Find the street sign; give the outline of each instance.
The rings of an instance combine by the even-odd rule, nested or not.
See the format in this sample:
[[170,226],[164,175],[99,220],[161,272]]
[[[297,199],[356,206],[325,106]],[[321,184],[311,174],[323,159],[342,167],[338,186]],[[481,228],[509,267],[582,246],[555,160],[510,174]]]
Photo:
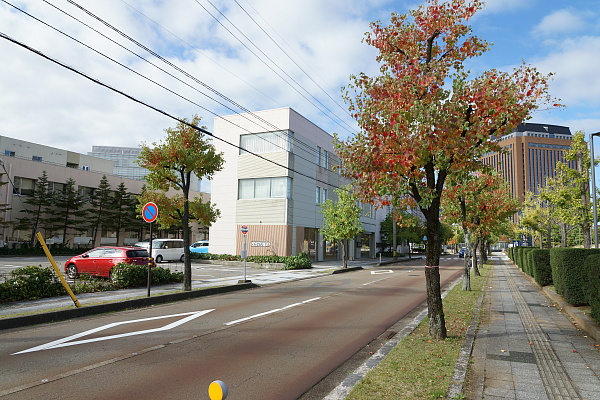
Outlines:
[[158,215],[158,208],[156,204],[152,202],[148,202],[143,206],[142,213],[143,220],[149,223],[151,223],[155,221]]
[[248,233],[248,226],[246,225],[242,225],[241,228],[241,232],[244,236],[245,235]]

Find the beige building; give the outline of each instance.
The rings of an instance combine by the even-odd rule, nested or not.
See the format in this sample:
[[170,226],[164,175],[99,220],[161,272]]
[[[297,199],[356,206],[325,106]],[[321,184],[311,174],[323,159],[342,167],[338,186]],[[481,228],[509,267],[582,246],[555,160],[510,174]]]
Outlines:
[[[122,181],[130,194],[139,194],[145,182],[141,180],[131,179],[113,175],[114,167],[113,161],[25,141],[0,135],[0,157],[3,161],[0,165],[1,181],[8,183],[0,187],[0,203],[9,205],[10,209],[3,214],[4,221],[14,222],[26,215],[20,211],[26,207],[25,199],[32,194],[39,177],[46,171],[50,191],[62,190],[69,177],[76,181],[78,191],[83,194],[92,193],[98,186],[102,177],[106,176],[112,190],[116,190]],[[0,229],[0,244],[20,243],[30,240],[31,230],[17,230],[11,223]],[[91,233],[69,231],[67,235],[67,246],[91,246]],[[139,231],[122,232],[121,243],[132,244],[139,240]],[[204,229],[193,225],[192,240],[205,239]],[[106,232],[101,241],[102,244],[117,244],[117,238],[110,232]],[[40,230],[47,240],[54,240],[62,242],[62,237],[55,237],[59,232],[46,232]],[[208,199],[208,194],[203,194],[204,199]],[[46,235],[53,235],[53,238]]]
[[[247,226],[247,255],[295,255],[305,251],[313,261],[338,257],[338,244],[325,241],[319,231],[323,221],[319,205],[328,198],[336,200],[334,190],[347,182],[332,168],[340,163],[335,155],[332,136],[290,108],[281,108],[247,114],[239,114],[215,118],[214,135],[238,147],[216,140],[214,144],[218,151],[223,152],[226,160],[223,170],[217,173],[212,180],[211,198],[222,215],[209,230],[211,253],[240,254],[244,237],[241,232],[241,226]],[[365,204],[363,222],[364,233],[351,243],[350,257],[374,257],[379,225],[373,206]],[[384,211],[380,209],[381,220],[384,216]]]

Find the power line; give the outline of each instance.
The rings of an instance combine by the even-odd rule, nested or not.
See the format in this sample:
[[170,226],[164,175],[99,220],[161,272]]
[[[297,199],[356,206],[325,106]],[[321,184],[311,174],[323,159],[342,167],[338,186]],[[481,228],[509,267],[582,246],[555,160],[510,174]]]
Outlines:
[[[215,116],[221,118],[218,114],[185,97],[161,84],[153,80],[125,65],[84,43],[34,16],[4,0],[2,1],[41,23],[60,33],[104,57],[139,76],[177,96],[193,104]],[[60,9],[44,0],[48,4],[92,30],[127,51],[143,60],[182,83],[235,113],[242,116],[243,118],[248,119],[247,115],[239,114],[233,109],[197,89],[151,62],[130,50],[93,28],[61,9]],[[279,131],[284,131],[274,125],[253,113],[248,110],[254,117],[264,122]],[[288,150],[287,149],[262,137],[258,136],[263,140],[271,144],[284,150]],[[233,122],[228,122],[251,134],[256,135],[245,128]],[[203,83],[169,62],[168,64],[173,66],[198,82]],[[298,140],[295,140],[311,151],[315,151],[312,147]],[[152,52],[151,54],[156,55],[159,59],[164,60],[161,56],[151,50],[140,44],[145,49]],[[314,162],[298,155],[296,156],[313,164]],[[212,90],[220,95],[219,91]],[[245,110],[242,106],[238,106]]]
[[[232,22],[209,0],[207,0],[211,6],[217,10],[233,27],[267,59],[294,83],[296,86],[293,85],[283,77],[265,61],[252,50],[229,29],[215,16],[197,0],[194,1],[200,6],[237,40],[266,66],[291,87],[296,91],[311,104],[335,123],[339,126],[351,133],[355,132],[343,119],[339,117],[318,99],[310,93],[274,61]],[[313,98],[318,103],[327,110],[330,114],[326,113],[303,93],[298,88],[298,87],[309,96]],[[346,128],[329,114],[334,115],[348,127]]]
[[0,37],[29,51],[41,57],[75,73],[97,84],[123,96],[137,103],[153,110],[165,116],[203,133],[220,141],[264,160],[289,171],[334,188],[340,188],[327,182],[322,181],[317,178],[298,171],[294,169],[278,163],[259,154],[246,149],[242,149],[241,147],[215,135],[207,130],[182,119],[174,116],[163,110],[149,104],[105,83],[82,72],[58,60],[47,55],[42,52],[27,45],[9,36],[0,31]]
[[[125,0],[121,0],[121,1],[153,23],[173,36],[179,40],[183,43],[197,51],[200,54],[206,57],[213,62],[243,81],[253,88],[273,101],[277,103],[277,102],[261,91],[233,73],[210,58],[203,54],[200,50],[179,37],[137,9],[128,4]],[[283,129],[274,125],[268,121],[264,120],[253,112],[245,108],[240,106],[240,108],[257,119],[274,128],[275,130],[282,131]],[[309,153],[314,153],[316,156],[316,150],[310,145],[294,137],[293,140],[301,145],[307,149]],[[217,118],[223,118],[215,113],[213,113]],[[236,114],[241,115],[233,110],[232,110]],[[241,129],[246,130],[245,128],[240,127]],[[264,137],[263,140],[268,141]],[[336,165],[339,163],[335,163]]]
[[288,59],[291,61],[317,86],[323,93],[331,99],[334,104],[335,104],[344,112],[350,117],[351,117],[347,110],[342,107],[329,93],[318,83],[290,56],[286,50],[279,45],[273,38],[244,8],[237,0],[233,0],[244,12],[259,29],[288,57]]

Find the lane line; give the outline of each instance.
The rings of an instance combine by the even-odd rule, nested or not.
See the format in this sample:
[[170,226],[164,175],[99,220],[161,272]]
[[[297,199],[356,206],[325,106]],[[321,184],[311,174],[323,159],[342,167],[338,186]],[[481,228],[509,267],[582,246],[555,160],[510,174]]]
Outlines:
[[243,322],[263,316],[278,312],[292,308],[298,306],[305,304],[321,299],[321,297],[315,297],[317,298],[310,299],[299,303],[295,303],[281,308],[275,309],[243,318],[225,323],[224,325],[228,325],[228,326]]

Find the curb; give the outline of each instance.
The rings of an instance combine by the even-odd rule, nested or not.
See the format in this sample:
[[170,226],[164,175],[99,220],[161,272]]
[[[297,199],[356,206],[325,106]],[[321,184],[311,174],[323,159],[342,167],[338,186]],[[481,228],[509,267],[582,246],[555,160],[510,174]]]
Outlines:
[[446,399],[458,399],[463,393],[464,385],[467,375],[470,361],[474,345],[482,314],[482,306],[490,277],[489,274],[486,282],[476,303],[470,323],[465,334],[465,337],[456,362],[454,371]]
[[17,317],[7,318],[0,319],[0,330],[16,328],[27,326],[53,322],[87,316],[111,312],[124,311],[122,310],[141,308],[166,303],[224,293],[250,289],[259,285],[249,283],[195,290],[193,291],[159,295],[152,297],[140,298],[78,308],[48,312]]

